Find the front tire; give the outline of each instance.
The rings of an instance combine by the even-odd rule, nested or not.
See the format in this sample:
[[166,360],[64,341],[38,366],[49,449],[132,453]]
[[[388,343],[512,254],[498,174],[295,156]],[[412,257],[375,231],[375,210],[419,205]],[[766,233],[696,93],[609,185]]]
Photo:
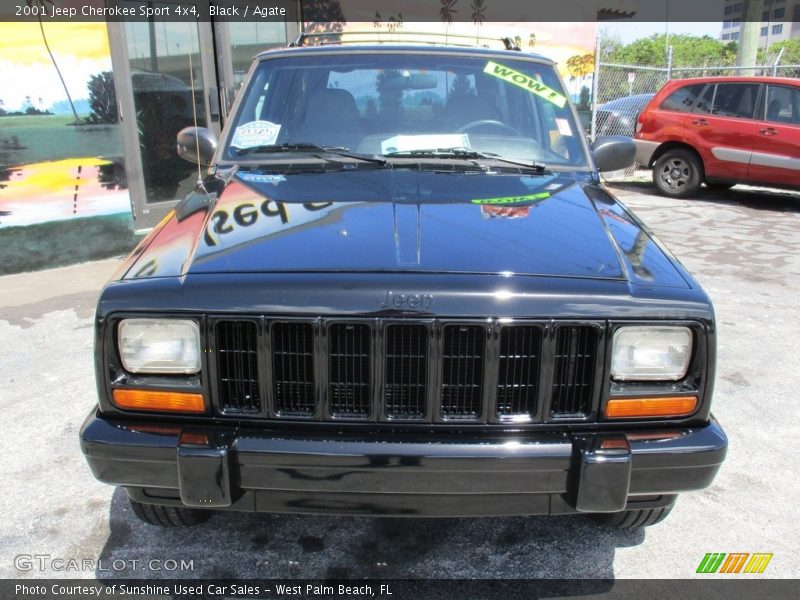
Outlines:
[[198,509],[194,509],[172,506],[146,504],[129,499],[131,507],[134,513],[139,519],[148,524],[153,525],[172,528],[177,527],[189,527],[198,525],[207,521],[213,515],[213,511]]
[[593,520],[603,525],[619,529],[633,529],[653,525],[662,521],[667,517],[672,509],[672,505],[664,507],[645,509],[635,509],[612,513],[597,513],[590,515]]
[[653,180],[659,192],[667,196],[678,198],[684,198],[697,192],[702,182],[702,168],[699,158],[691,151],[684,149],[675,149],[667,151],[656,160],[653,170]]

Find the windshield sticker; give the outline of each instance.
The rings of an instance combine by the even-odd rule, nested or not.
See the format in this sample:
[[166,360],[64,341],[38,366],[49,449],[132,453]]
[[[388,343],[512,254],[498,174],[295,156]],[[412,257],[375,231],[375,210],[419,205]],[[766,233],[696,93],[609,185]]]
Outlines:
[[566,103],[566,97],[549,87],[538,81],[535,78],[499,64],[492,61],[488,61],[484,69],[484,73],[494,76],[526,90],[547,100],[562,109]]
[[557,118],[555,120],[559,133],[564,136],[568,136],[572,137],[573,133],[570,125],[567,119]]
[[275,143],[281,129],[281,125],[266,121],[254,121],[242,125],[236,128],[230,146],[238,148],[250,148],[265,145],[271,145]]
[[253,173],[240,173],[242,172],[236,174],[238,178],[244,181],[254,183],[267,183],[276,185],[287,180],[283,175],[277,175]]
[[472,204],[487,205],[499,205],[520,204],[524,204],[541,201],[551,197],[550,192],[541,192],[541,193],[519,196],[513,196],[482,199],[475,199],[471,200]]
[[396,152],[402,152],[428,150],[470,149],[470,142],[468,134],[437,134],[415,135],[396,135],[381,142],[381,151],[384,155]]

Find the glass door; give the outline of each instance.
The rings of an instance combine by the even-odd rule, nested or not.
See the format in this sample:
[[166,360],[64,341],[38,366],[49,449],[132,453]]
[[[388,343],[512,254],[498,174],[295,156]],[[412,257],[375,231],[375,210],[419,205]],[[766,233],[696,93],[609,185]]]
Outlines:
[[[126,159],[126,171],[136,231],[152,228],[167,212],[190,192],[198,178],[198,167],[182,159],[176,154],[176,134],[184,127],[194,125],[207,127],[219,135],[229,108],[244,81],[254,55],[271,47],[286,45],[300,31],[298,22],[240,21],[211,21],[172,22],[155,19],[142,22],[108,23],[109,35]],[[286,15],[297,14],[297,0],[274,0],[273,5],[286,6]],[[188,4],[175,0],[147,3],[154,8]],[[208,14],[208,0],[193,0],[199,14]]]
[[[132,200],[135,229],[140,230],[152,228],[168,211],[191,191],[198,178],[198,167],[180,158],[176,151],[176,135],[182,128],[196,124],[220,133],[220,119],[213,52],[201,51],[213,47],[212,25],[206,21],[178,22],[156,20],[108,24],[125,150],[129,189]],[[149,3],[153,8],[179,4],[167,1]]]

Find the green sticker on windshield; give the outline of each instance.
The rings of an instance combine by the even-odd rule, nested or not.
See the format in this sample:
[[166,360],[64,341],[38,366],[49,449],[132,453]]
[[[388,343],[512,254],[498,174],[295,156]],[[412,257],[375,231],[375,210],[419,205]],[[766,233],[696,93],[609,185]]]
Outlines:
[[518,204],[529,203],[546,199],[552,195],[548,192],[544,192],[535,194],[519,196],[514,196],[494,198],[480,199],[474,199],[470,201],[474,204],[493,205]]
[[536,78],[529,76],[505,66],[489,61],[484,69],[484,73],[497,77],[507,82],[522,88],[551,102],[562,109],[566,103],[566,97],[549,87],[539,82]]

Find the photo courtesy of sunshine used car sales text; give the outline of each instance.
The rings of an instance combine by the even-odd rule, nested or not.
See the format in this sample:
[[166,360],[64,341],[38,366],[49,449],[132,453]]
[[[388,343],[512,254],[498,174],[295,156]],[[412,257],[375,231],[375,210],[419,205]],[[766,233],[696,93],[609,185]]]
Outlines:
[[14,593],[19,597],[85,597],[114,598],[152,596],[211,597],[299,597],[312,598],[391,597],[390,584],[379,584],[375,586],[368,584],[345,584],[341,583],[333,585],[317,584],[276,583],[272,586],[258,585],[243,583],[171,583],[166,585],[157,583],[132,583],[110,583],[106,585],[91,585],[52,583],[47,585],[18,584],[14,585]]

